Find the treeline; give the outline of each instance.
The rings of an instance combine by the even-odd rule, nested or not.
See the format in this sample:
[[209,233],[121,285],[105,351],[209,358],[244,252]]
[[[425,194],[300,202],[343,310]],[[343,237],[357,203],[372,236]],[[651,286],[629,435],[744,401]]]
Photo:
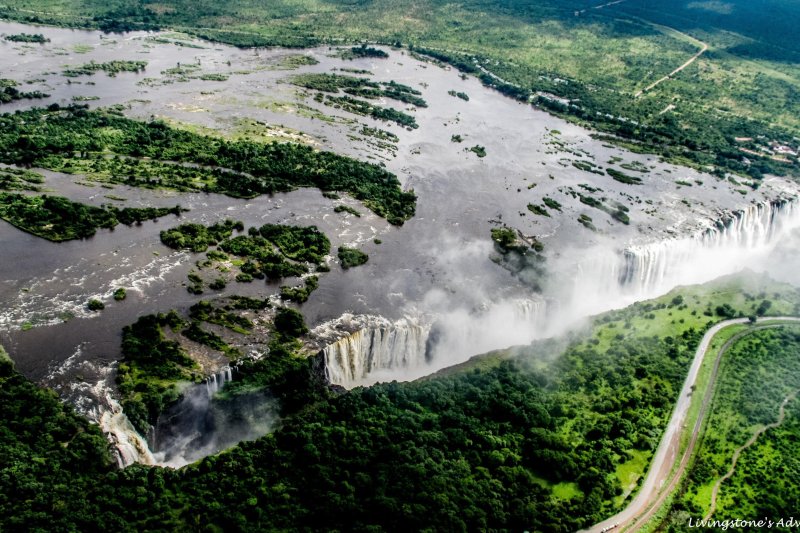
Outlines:
[[757,120],[711,113],[699,107],[692,108],[690,117],[679,120],[674,115],[658,113],[670,102],[658,102],[631,106],[631,95],[604,88],[578,80],[552,75],[533,76],[521,69],[502,72],[511,79],[518,79],[522,83],[510,83],[481,69],[481,65],[493,63],[488,59],[480,56],[420,47],[410,47],[413,51],[452,65],[463,72],[475,75],[485,85],[493,88],[505,95],[524,102],[530,102],[568,120],[575,121],[612,136],[602,140],[631,142],[625,147],[641,152],[660,154],[670,160],[699,167],[715,166],[717,173],[726,171],[748,175],[759,180],[766,173],[780,175],[800,173],[796,164],[777,161],[766,156],[754,157],[743,152],[735,139],[762,136],[775,139],[792,139],[791,133],[774,125]]
[[[81,458],[96,465],[76,472],[58,464],[36,474],[46,481],[58,475],[65,483],[36,485],[37,498],[60,502],[57,508],[34,512],[13,475],[0,475],[0,503],[12,512],[0,513],[0,526],[10,529],[38,527],[50,512],[64,529],[149,530],[206,528],[228,531],[299,530],[520,530],[566,532],[588,527],[625,504],[617,467],[639,457],[649,458],[657,446],[708,318],[703,310],[725,302],[743,314],[755,300],[714,301],[699,291],[636,305],[598,317],[591,329],[567,339],[541,341],[518,350],[490,353],[456,369],[415,382],[382,384],[334,394],[324,383],[318,358],[297,358],[298,338],[308,330],[298,312],[286,308],[276,312],[268,356],[240,367],[243,375],[227,385],[223,395],[268,389],[280,398],[284,416],[280,428],[271,434],[179,470],[133,466],[122,471],[102,472],[104,464],[91,449]],[[158,346],[160,360],[175,361],[174,352],[159,329],[176,322],[167,315],[148,319],[129,352],[148,357],[152,346]],[[47,434],[58,421],[26,419],[23,412],[4,408],[0,410],[0,432],[23,420],[31,434]],[[204,305],[191,312],[195,318],[247,326]],[[21,443],[15,450],[15,464],[30,464],[37,450]],[[782,308],[796,300],[796,293],[787,290]],[[724,286],[707,294],[730,295]]]
[[59,400],[55,393],[38,387],[16,372],[10,359],[0,346],[0,526],[7,531],[36,529],[51,530],[58,524],[75,523],[75,507],[83,498],[80,493],[92,479],[106,482],[104,476],[112,471],[112,462],[107,440],[98,427],[74,412],[73,408]]
[[[46,109],[38,109],[0,116],[0,161],[5,163],[54,169],[79,163],[95,154],[110,152],[121,156],[206,165],[210,169],[205,183],[197,189],[248,198],[264,194],[289,191],[299,187],[315,187],[325,191],[347,191],[392,224],[400,225],[414,215],[416,198],[413,192],[404,192],[395,176],[379,166],[297,144],[283,143],[264,144],[246,141],[227,141],[172,128],[160,121],[142,122],[131,120],[110,112],[91,111],[81,106],[60,107],[55,104]],[[219,171],[220,166],[230,171]]]
[[75,202],[63,197],[45,195],[31,196],[14,193],[0,193],[0,218],[29,233],[55,242],[92,237],[99,228],[112,229],[120,223],[130,225],[172,214],[179,216],[185,210],[178,206],[167,208],[118,208],[114,206],[96,207]]

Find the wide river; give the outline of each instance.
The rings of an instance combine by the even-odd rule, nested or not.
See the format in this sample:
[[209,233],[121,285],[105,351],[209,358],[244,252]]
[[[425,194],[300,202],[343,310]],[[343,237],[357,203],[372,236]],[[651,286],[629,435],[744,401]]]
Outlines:
[[[342,59],[335,49],[239,49],[168,33],[105,34],[1,22],[0,34],[41,33],[51,40],[44,44],[24,44],[0,40],[0,77],[13,79],[25,90],[40,90],[52,95],[44,100],[24,100],[0,106],[1,113],[54,103],[86,103],[92,107],[118,106],[128,116],[145,120],[156,118],[203,133],[305,143],[360,159],[381,163],[419,196],[416,216],[401,227],[392,226],[349,197],[343,200],[361,212],[361,217],[332,211],[336,202],[311,189],[242,201],[220,195],[182,194],[117,186],[107,189],[77,176],[46,172],[48,190],[92,205],[169,206],[179,203],[190,210],[181,221],[243,220],[247,226],[275,222],[318,226],[330,237],[334,249],[343,243],[363,249],[371,257],[365,266],[344,271],[336,263],[301,310],[312,328],[348,312],[398,318],[409,315],[471,316],[502,301],[532,302],[555,301],[562,307],[575,300],[573,278],[591,271],[629,246],[696,235],[721,217],[773,199],[795,200],[799,188],[792,182],[771,176],[758,189],[626,151],[593,139],[590,132],[486,88],[476,79],[388,48],[389,59]],[[54,244],[0,222],[0,339],[25,375],[58,391],[81,408],[119,355],[120,329],[143,314],[185,308],[201,298],[186,292],[186,275],[201,255],[173,251],[160,244],[158,232],[178,223],[170,216],[135,227],[100,231],[91,239]],[[410,130],[326,106],[288,80],[299,73],[336,72],[366,70],[375,81],[394,81],[417,88],[429,105],[421,109],[387,99],[381,103],[414,114],[420,128]],[[544,243],[550,276],[541,280],[544,296],[492,261],[491,229],[504,224]],[[144,72],[68,77],[62,71],[87,63],[113,60],[147,61]],[[520,321],[488,333],[472,352],[530,341],[533,326]],[[723,265],[703,265],[704,275],[676,281],[698,282],[746,266],[757,267],[775,243],[754,258],[745,250]],[[588,192],[629,208],[630,225],[622,225],[605,213],[580,202],[578,194]],[[630,186],[574,166],[575,161],[606,167],[626,165],[644,184]],[[267,296],[277,292],[278,284],[228,284],[227,293]],[[361,131],[366,126],[392,132],[400,139],[389,149]],[[528,204],[541,205],[545,196],[560,202],[562,208],[542,217],[528,210]],[[629,302],[632,297],[588,302],[580,313],[603,310]],[[100,314],[84,310],[90,297],[101,297],[108,305]],[[119,286],[129,287],[129,299],[117,304],[109,296]],[[597,231],[587,229],[577,219],[589,215]],[[467,150],[475,145],[485,147],[485,158]],[[452,90],[468,94],[468,101],[451,95]],[[791,219],[784,229],[791,230],[798,221]],[[794,258],[794,247],[780,251]],[[670,288],[662,283],[653,292]]]

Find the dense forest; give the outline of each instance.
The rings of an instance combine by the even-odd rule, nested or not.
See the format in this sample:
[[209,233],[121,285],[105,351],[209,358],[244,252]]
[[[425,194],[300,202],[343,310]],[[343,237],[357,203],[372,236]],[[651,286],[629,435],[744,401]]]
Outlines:
[[[96,163],[105,170],[109,152],[121,158],[133,158],[139,162],[126,166],[130,173],[124,176],[103,174],[103,179],[130,185],[216,192],[236,197],[250,198],[263,194],[289,191],[298,187],[316,187],[324,191],[348,192],[390,223],[399,225],[414,215],[416,198],[413,192],[404,192],[395,176],[379,166],[297,144],[283,143],[265,144],[247,141],[228,141],[172,128],[159,120],[147,123],[128,119],[109,111],[91,111],[81,106],[60,107],[55,104],[46,109],[38,109],[0,116],[0,162],[23,166],[38,166],[54,170],[85,173],[91,179]],[[201,165],[207,168],[186,170],[184,163]],[[157,172],[149,172],[155,163]],[[172,172],[160,172],[169,167]],[[151,158],[153,162],[139,158]]]
[[[343,392],[328,389],[313,368],[314,360],[293,355],[306,328],[298,312],[287,309],[276,314],[270,357],[253,363],[225,394],[236,394],[266,386],[282,399],[284,421],[276,432],[179,470],[134,466],[121,471],[109,470],[107,453],[96,446],[80,448],[81,469],[63,459],[76,449],[59,445],[75,433],[74,423],[50,416],[34,420],[15,406],[18,393],[4,386],[1,423],[4,434],[23,422],[36,440],[18,437],[4,441],[10,452],[2,457],[2,527],[14,529],[60,524],[65,529],[139,530],[203,528],[211,530],[246,531],[285,529],[411,529],[456,530],[501,529],[572,531],[596,521],[624,504],[644,466],[656,446],[702,331],[721,317],[715,309],[740,315],[752,313],[770,296],[770,312],[785,313],[797,309],[796,291],[758,281],[745,286],[728,280],[700,290],[687,290],[599,317],[590,329],[569,339],[538,342],[520,349],[487,354],[455,369],[412,383],[389,383]],[[204,305],[193,312],[197,320],[229,320],[212,305]],[[63,409],[50,394],[36,393],[35,409]],[[52,453],[47,469],[35,467],[44,445]],[[6,379],[35,392],[5,364]],[[18,487],[22,480],[36,487],[35,497]],[[28,468],[24,478],[14,474],[14,466]],[[171,350],[159,350],[163,361],[172,360]]]
[[[800,389],[800,333],[796,326],[757,330],[742,337],[729,351],[721,368],[705,434],[696,453],[696,458],[679,497],[673,506],[667,522],[675,529],[684,532],[687,515],[698,519],[706,516],[711,508],[711,491],[716,484],[720,484],[712,518],[721,520],[741,518],[788,518],[787,512],[796,510],[800,497],[800,487],[796,482],[797,469],[795,452],[790,451],[791,443],[800,439],[800,430],[797,394]],[[741,448],[759,429],[779,421],[779,409],[786,399],[790,400],[788,415],[782,424],[759,435],[754,444],[746,448],[738,461],[732,477],[721,484],[720,479],[729,471],[735,450]],[[758,376],[758,379],[742,379],[742,376]]]

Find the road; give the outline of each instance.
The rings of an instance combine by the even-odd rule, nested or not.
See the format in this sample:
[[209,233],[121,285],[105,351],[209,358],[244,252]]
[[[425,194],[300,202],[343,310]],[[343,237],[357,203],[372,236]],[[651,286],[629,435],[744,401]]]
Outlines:
[[754,444],[763,433],[771,429],[779,427],[783,422],[785,418],[785,408],[787,404],[797,396],[800,391],[794,391],[784,398],[779,408],[779,414],[776,421],[765,426],[756,431],[746,443],[737,449],[735,451],[731,461],[731,466],[728,472],[716,482],[713,488],[711,502],[710,510],[704,518],[704,520],[709,520],[716,510],[717,499],[720,488],[723,482],[733,476],[739,458],[742,452]]
[[708,47],[707,43],[702,43],[701,50],[691,57],[690,59],[670,73],[657,80],[635,94],[634,96],[638,97],[654,88],[661,83],[669,79],[689,66],[700,57],[703,53],[707,51]]
[[[593,526],[585,531],[596,533],[608,530],[621,531],[627,528],[633,532],[654,514],[676,486],[688,464],[701,429],[703,420],[712,396],[714,383],[722,356],[729,346],[740,337],[752,331],[751,329],[733,337],[719,350],[698,417],[691,434],[690,441],[673,476],[669,476],[679,458],[680,442],[692,398],[691,394],[696,384],[698,373],[713,339],[723,329],[731,325],[747,323],[750,319],[740,318],[720,322],[707,331],[700,342],[668,424],[656,451],[645,479],[636,496],[627,507],[615,515]],[[800,317],[770,317],[769,321],[800,322]],[[774,325],[762,327],[777,327]]]

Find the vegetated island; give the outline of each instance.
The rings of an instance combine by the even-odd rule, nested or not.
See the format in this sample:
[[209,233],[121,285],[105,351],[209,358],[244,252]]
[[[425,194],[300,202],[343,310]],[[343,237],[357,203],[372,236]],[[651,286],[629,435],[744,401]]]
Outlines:
[[173,214],[178,216],[186,210],[178,206],[167,208],[118,208],[114,206],[95,207],[75,202],[63,197],[45,195],[35,196],[2,192],[0,196],[0,218],[29,233],[55,242],[92,237],[99,228],[112,229],[119,224],[131,225]]
[[48,98],[50,95],[40,91],[21,91],[17,89],[18,83],[13,80],[2,78],[0,81],[0,104],[7,103],[18,100],[29,99],[41,99]]
[[135,186],[220,193],[243,198],[289,191],[299,187],[316,187],[324,191],[345,191],[362,201],[367,207],[393,224],[400,225],[415,214],[415,193],[403,191],[396,176],[377,165],[362,162],[328,152],[318,151],[303,145],[288,143],[259,143],[241,140],[229,141],[173,128],[160,121],[142,122],[129,119],[110,111],[88,110],[85,106],[73,105],[63,108],[55,104],[45,109],[37,109],[11,114],[0,115],[0,162],[28,167],[37,166],[63,172],[83,174],[92,179]]
[[[24,22],[95,28],[109,32],[179,28],[196,36],[241,47],[260,46],[310,47],[325,44],[341,46],[343,40],[406,47],[411,55],[451,65],[511,97],[544,108],[557,115],[598,130],[604,142],[623,144],[636,151],[656,153],[671,161],[711,170],[720,177],[730,171],[759,179],[765,174],[798,173],[797,156],[785,156],[774,149],[784,146],[797,153],[798,107],[800,103],[791,87],[797,77],[773,67],[773,63],[800,57],[800,48],[795,44],[797,7],[787,2],[767,11],[752,3],[723,14],[708,10],[698,19],[699,4],[668,0],[655,9],[640,0],[633,0],[588,10],[581,1],[541,0],[534,4],[510,4],[499,11],[489,1],[459,7],[430,0],[414,3],[360,4],[357,9],[342,0],[297,9],[280,3],[253,12],[242,0],[227,1],[214,16],[186,6],[182,0],[166,0],[158,10],[140,8],[120,9],[117,3],[93,5],[90,13],[76,0],[61,2],[57,11],[45,0],[9,0],[0,9],[3,17]],[[342,57],[383,59],[388,53],[364,44],[343,50]],[[507,28],[514,27],[520,41],[534,40],[549,53],[531,53],[530,47],[508,47]],[[725,54],[703,54],[680,74],[669,75],[680,65],[706,47],[725,50]],[[665,77],[667,82],[643,93],[643,80]]]
[[[277,280],[288,277],[297,277],[309,273],[312,268],[317,272],[324,272],[329,269],[324,259],[330,250],[330,243],[327,237],[314,226],[298,226],[266,224],[259,228],[251,227],[246,234],[232,236],[233,231],[244,232],[244,223],[227,220],[208,226],[194,223],[184,224],[160,233],[162,243],[174,249],[183,249],[195,252],[206,252],[206,259],[195,262],[200,272],[208,271],[215,278],[209,285],[210,289],[221,290],[229,281],[248,282],[258,279]],[[196,271],[191,271],[188,276],[191,283],[187,288],[191,293],[199,294],[203,292],[204,278]],[[303,295],[287,288],[286,297],[291,300],[298,300]],[[307,282],[304,301],[316,287],[315,282]]]

